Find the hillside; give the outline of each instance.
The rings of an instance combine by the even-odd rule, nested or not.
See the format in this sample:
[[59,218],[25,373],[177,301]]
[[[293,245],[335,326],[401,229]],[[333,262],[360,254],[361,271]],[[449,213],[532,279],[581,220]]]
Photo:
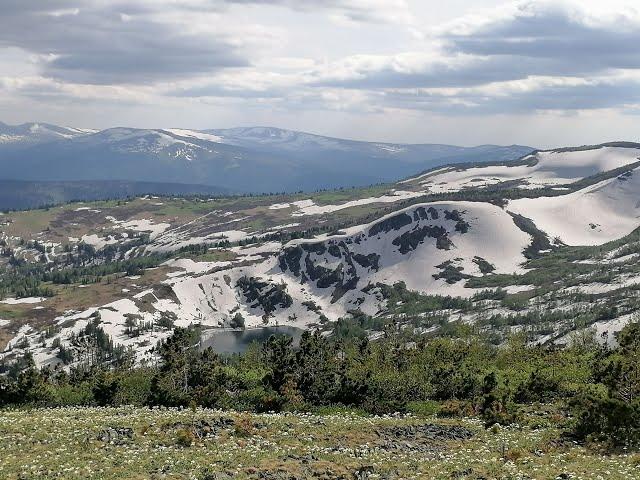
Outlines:
[[[503,147],[491,145],[469,148],[444,145],[412,145],[362,142],[325,137],[299,132],[269,128],[244,128],[225,130],[197,131],[173,128],[160,129],[113,128],[100,131],[69,129],[41,124],[28,124],[12,127],[1,124],[0,132],[0,179],[40,182],[53,181],[59,182],[118,181],[170,184],[189,184],[212,187],[234,193],[292,192],[368,185],[395,181],[421,170],[444,164],[471,161],[514,160],[530,152],[533,148],[516,145]],[[144,193],[163,194],[168,191],[160,189]],[[172,193],[181,194],[185,189],[176,188]],[[113,189],[112,197],[120,196],[120,191]],[[9,208],[1,202],[0,208]]]
[[492,335],[498,344],[513,332],[525,332],[532,343],[566,342],[571,331],[593,327],[613,342],[615,333],[632,319],[637,307],[640,206],[635,198],[640,152],[638,144],[616,144],[537,152],[515,162],[446,166],[391,185],[308,194],[210,198],[141,197],[129,200],[69,204],[44,210],[11,213],[0,216],[2,259],[0,327],[7,346],[2,357],[9,362],[30,351],[38,365],[62,363],[60,349],[71,351],[75,362],[89,355],[86,344],[78,340],[97,326],[117,345],[133,348],[139,361],[154,359],[156,342],[169,336],[174,326],[203,325],[213,337],[220,328],[284,327],[330,331],[338,319],[352,319],[375,338],[390,322],[424,335],[436,335],[456,325],[467,325]]
[[191,184],[143,182],[120,181],[116,180],[92,181],[50,181],[0,180],[0,210],[23,210],[55,205],[76,201],[91,201],[133,197],[149,194],[182,196],[187,195],[207,195],[212,196],[229,194],[229,190],[219,187]]
[[43,123],[27,123],[15,126],[5,124],[0,121],[0,147],[4,150],[23,148],[32,145],[76,138],[90,134],[95,132],[95,130],[85,129],[79,129],[71,127],[64,127]]

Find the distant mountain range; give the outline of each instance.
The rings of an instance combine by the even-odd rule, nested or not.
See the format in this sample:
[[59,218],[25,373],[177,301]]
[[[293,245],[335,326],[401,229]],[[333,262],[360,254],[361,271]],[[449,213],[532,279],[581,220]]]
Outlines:
[[367,185],[393,181],[439,165],[464,162],[502,161],[516,159],[531,152],[534,148],[518,145],[504,146],[488,145],[469,147],[433,144],[399,144],[353,141],[267,127],[257,127],[199,131],[179,129],[149,129],[115,128],[99,131],[35,123],[12,126],[0,123],[0,180],[75,182],[110,181],[144,182],[199,185],[236,193],[293,192]]
[[0,121],[0,148],[4,149],[21,148],[32,145],[59,140],[63,140],[85,135],[96,133],[96,130],[86,129],[78,129],[70,127],[61,127],[44,123],[27,123],[15,126],[5,124]]

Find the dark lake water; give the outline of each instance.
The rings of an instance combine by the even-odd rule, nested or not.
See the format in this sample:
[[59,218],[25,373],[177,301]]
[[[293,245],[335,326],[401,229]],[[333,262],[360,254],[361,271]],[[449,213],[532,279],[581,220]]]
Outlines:
[[216,352],[229,354],[236,353],[243,353],[253,341],[264,343],[272,335],[285,335],[293,337],[294,346],[298,346],[303,330],[295,327],[287,326],[272,326],[245,330],[229,331],[206,330],[202,332],[202,348],[212,347]]

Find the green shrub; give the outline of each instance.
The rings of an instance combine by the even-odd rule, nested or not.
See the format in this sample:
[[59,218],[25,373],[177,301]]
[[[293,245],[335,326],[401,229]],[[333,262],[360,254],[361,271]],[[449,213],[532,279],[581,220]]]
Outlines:
[[408,403],[406,407],[407,412],[411,413],[418,416],[425,417],[436,415],[440,413],[442,409],[441,403],[431,400],[426,400],[424,401],[413,401]]
[[153,372],[151,369],[139,369],[127,373],[118,377],[117,384],[117,390],[114,397],[114,402],[119,405],[132,405],[141,406],[147,404],[150,398]]
[[81,405],[85,406],[93,404],[93,395],[89,384],[85,383],[77,385],[66,384],[60,385],[55,388],[55,397],[54,404],[62,406],[69,405]]
[[193,432],[189,429],[179,429],[176,433],[176,437],[175,441],[177,445],[184,447],[188,447],[192,445],[195,440],[195,436]]
[[640,399],[630,404],[615,398],[597,396],[589,394],[584,394],[575,398],[570,405],[574,418],[572,432],[578,440],[603,442],[614,446],[621,446],[640,443]]

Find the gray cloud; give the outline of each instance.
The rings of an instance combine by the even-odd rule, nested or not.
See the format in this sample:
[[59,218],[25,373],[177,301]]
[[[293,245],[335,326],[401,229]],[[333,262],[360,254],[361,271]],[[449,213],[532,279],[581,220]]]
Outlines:
[[[372,68],[365,67],[355,68],[351,75],[344,75],[333,76],[331,72],[321,71],[313,72],[311,85],[363,89],[406,88],[429,88],[468,87],[485,85],[490,83],[520,80],[535,76],[580,77],[604,73],[611,67],[598,59],[593,59],[589,62],[571,62],[567,59],[559,58],[535,58],[527,56],[511,55],[504,54],[467,57],[462,61],[456,63],[454,55],[448,59],[440,59],[432,61],[425,61],[424,65],[417,65],[411,69],[398,68],[396,61],[392,59],[383,66]],[[635,69],[640,68],[640,63],[634,66],[628,65],[620,68]],[[612,63],[610,58],[607,63]]]
[[421,91],[397,90],[384,93],[384,103],[389,107],[436,112],[446,114],[482,115],[507,113],[512,114],[529,113],[537,111],[568,111],[623,107],[627,105],[640,103],[640,82],[631,80],[618,81],[610,80],[578,85],[543,85],[536,88],[511,91],[507,94],[493,95],[472,89],[457,92],[453,95],[447,95],[434,91]]
[[324,71],[313,73],[312,85],[352,88],[370,88],[374,89],[389,88],[424,88],[467,87],[481,85],[498,81],[508,81],[526,78],[535,70],[537,74],[552,74],[555,70],[551,64],[542,65],[538,62],[522,59],[503,57],[466,58],[462,63],[455,63],[450,59],[440,59],[433,61],[428,61],[423,65],[416,65],[412,68],[399,68],[396,61],[392,59],[383,66],[375,68],[356,67],[352,75],[345,77],[332,78],[331,72],[327,75]]
[[287,7],[294,10],[310,12],[323,10],[335,13],[343,16],[354,22],[394,23],[400,21],[408,21],[410,17],[408,8],[404,0],[306,0],[212,0],[213,5],[262,5]]
[[117,3],[107,7],[80,1],[55,0],[42,7],[42,2],[29,1],[24,3],[12,0],[8,8],[3,4],[0,20],[0,47],[16,47],[48,58],[43,64],[44,75],[69,82],[102,84],[133,83],[151,83],[155,81],[187,77],[228,67],[245,66],[249,61],[241,55],[230,39],[223,35],[184,33],[180,25],[154,20],[149,13],[126,17],[134,11],[129,7],[120,7]]
[[277,98],[286,95],[286,90],[279,88],[257,89],[239,88],[232,88],[219,85],[207,85],[203,86],[184,88],[170,91],[166,94],[177,97],[219,97],[242,98],[250,99],[269,98]]
[[640,18],[619,17],[617,22],[612,21],[596,23],[563,7],[531,2],[522,5],[511,14],[458,28],[453,25],[434,39],[444,46],[438,55],[426,54],[408,60],[399,56],[391,56],[372,62],[368,59],[347,59],[313,73],[313,85],[352,88],[429,88],[477,86],[489,83],[509,81],[538,76],[584,77],[604,74],[616,69],[640,69]]
[[[615,19],[587,18],[588,6],[572,10],[554,3],[532,1],[440,27],[424,44],[421,36],[407,40],[407,29],[392,25],[409,18],[406,0],[47,0],[0,0],[0,54],[6,49],[0,88],[11,102],[20,97],[47,105],[89,101],[120,106],[160,105],[168,111],[186,103],[188,112],[200,105],[228,107],[235,114],[262,109],[266,116],[277,110],[291,114],[338,111],[363,116],[389,108],[457,115],[483,115],[613,108],[630,112],[640,101],[640,71],[640,33],[640,17],[620,14]],[[313,45],[306,51],[305,27],[317,19],[312,14],[345,18],[361,24],[356,26],[321,21],[311,27]],[[23,57],[22,50],[35,55],[25,58],[25,73],[11,77],[12,62]],[[355,39],[343,50],[361,54],[341,57],[343,42]],[[396,33],[405,38],[397,47],[388,42]],[[268,39],[265,46],[255,39]]]
[[588,71],[597,71],[608,68],[616,68],[635,69],[640,68],[640,24],[637,19],[631,19],[620,16],[616,22],[607,22],[595,23],[564,8],[547,5],[540,7],[533,2],[522,5],[515,15],[494,20],[473,29],[469,32],[445,34],[441,37],[449,42],[448,51],[454,53],[461,53],[484,56],[501,56],[529,58],[549,61],[562,75],[573,70],[578,74]]
[[29,12],[46,12],[77,7],[79,4],[78,0],[48,0],[45,2],[41,0],[3,0],[2,5],[2,10],[3,16],[8,15],[23,14]]

